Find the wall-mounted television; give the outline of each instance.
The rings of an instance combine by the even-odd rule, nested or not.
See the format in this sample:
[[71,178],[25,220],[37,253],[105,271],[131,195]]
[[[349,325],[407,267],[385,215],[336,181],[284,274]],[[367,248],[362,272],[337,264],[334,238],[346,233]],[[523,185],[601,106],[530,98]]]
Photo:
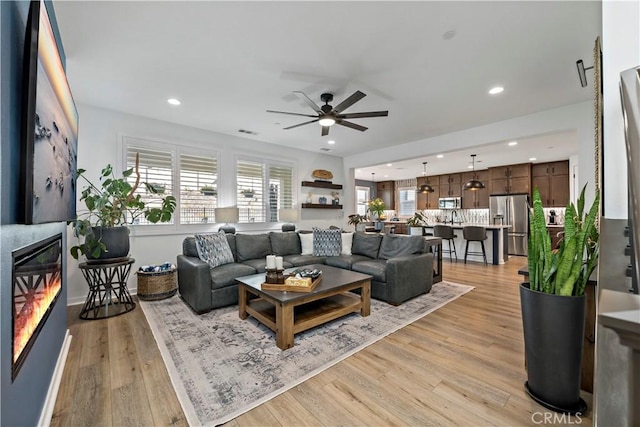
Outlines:
[[21,192],[23,203],[22,215],[25,224],[38,224],[42,223],[68,221],[76,218],[76,181],[78,134],[78,113],[71,93],[46,7],[43,1],[32,1],[29,10],[25,41],[24,82],[24,106],[22,124],[23,139],[22,143]]

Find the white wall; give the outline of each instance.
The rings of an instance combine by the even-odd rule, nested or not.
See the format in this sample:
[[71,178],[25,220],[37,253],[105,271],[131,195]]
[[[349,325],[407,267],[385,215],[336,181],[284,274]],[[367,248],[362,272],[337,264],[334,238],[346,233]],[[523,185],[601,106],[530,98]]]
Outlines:
[[[78,167],[88,170],[87,177],[97,180],[100,170],[109,163],[121,170],[122,135],[142,137],[161,142],[176,143],[202,149],[219,151],[221,205],[234,205],[235,181],[234,173],[235,155],[240,155],[288,161],[297,165],[294,180],[299,191],[294,194],[296,204],[303,202],[308,189],[302,189],[299,184],[304,180],[312,180],[311,173],[314,169],[324,169],[334,172],[333,182],[344,184],[343,163],[341,158],[295,149],[174,124],[80,104],[78,105],[80,121],[79,132]],[[131,227],[131,254],[136,260],[134,269],[141,265],[161,263],[165,261],[176,262],[176,256],[181,253],[182,241],[186,235],[191,235],[196,232],[216,231],[218,225],[162,226],[162,234],[147,235],[149,228]],[[345,225],[346,205],[344,210],[300,210],[301,218],[296,226],[308,229],[314,226]],[[74,259],[69,256],[68,279],[68,304],[82,303],[88,292],[86,283],[80,272]],[[280,229],[281,224],[263,223],[259,224],[237,224],[236,229],[240,232],[254,233]],[[135,291],[137,280],[132,274],[129,279],[129,287]],[[68,235],[69,246],[77,244],[77,240],[69,230]],[[342,203],[348,200],[343,190]],[[78,210],[85,205],[79,202]],[[79,189],[84,188],[80,181]]]
[[520,117],[408,143],[389,147],[344,158],[344,165],[348,186],[352,187],[354,183],[347,171],[355,168],[437,154],[442,151],[442,147],[447,147],[447,151],[452,151],[509,140],[572,130],[576,130],[578,149],[577,158],[580,170],[578,179],[580,188],[589,182],[586,194],[586,204],[590,205],[594,197],[595,164],[594,159],[594,110],[592,101],[588,101]]
[[603,83],[604,141],[603,145],[604,163],[604,179],[605,217],[615,219],[626,219],[628,215],[627,184],[627,164],[624,140],[624,131],[619,90],[620,72],[640,65],[640,4],[636,1],[604,1],[602,5],[603,27],[602,49],[603,53]]

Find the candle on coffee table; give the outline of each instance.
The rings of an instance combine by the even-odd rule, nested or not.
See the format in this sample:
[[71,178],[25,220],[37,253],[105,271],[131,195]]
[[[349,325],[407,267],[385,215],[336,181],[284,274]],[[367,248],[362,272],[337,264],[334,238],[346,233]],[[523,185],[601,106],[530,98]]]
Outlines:
[[276,269],[276,256],[274,255],[267,255],[266,260],[266,268],[269,269]]

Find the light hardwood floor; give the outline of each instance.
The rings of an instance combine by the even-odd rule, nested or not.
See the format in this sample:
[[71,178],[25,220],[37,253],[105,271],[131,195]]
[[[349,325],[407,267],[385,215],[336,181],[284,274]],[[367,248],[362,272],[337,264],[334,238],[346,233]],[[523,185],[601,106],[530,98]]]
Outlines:
[[[433,313],[385,338],[277,397],[229,422],[228,426],[239,427],[243,426],[426,425],[489,425],[512,426],[540,425],[546,411],[527,396],[523,387],[525,379],[522,330],[518,289],[521,278],[516,271],[525,264],[526,258],[516,258],[501,266],[444,262],[444,280],[476,286],[474,290]],[[69,307],[69,328],[73,338],[51,424],[55,426],[158,426],[187,424],[145,317],[139,308],[123,316],[97,321],[82,321],[77,318],[80,306]],[[569,424],[591,425],[591,410],[580,419],[563,419]],[[585,393],[584,397],[591,409],[591,396]],[[562,418],[555,418],[555,425],[561,424]]]

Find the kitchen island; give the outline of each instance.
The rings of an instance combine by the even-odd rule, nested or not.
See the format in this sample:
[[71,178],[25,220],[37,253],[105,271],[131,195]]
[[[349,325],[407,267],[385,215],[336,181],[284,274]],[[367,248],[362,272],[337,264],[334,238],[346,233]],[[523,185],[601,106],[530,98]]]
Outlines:
[[[455,246],[459,260],[463,261],[466,243],[462,230],[464,226],[478,226],[485,227],[487,231],[487,239],[484,243],[488,263],[496,265],[503,264],[508,260],[507,230],[511,227],[507,225],[479,224],[477,223],[457,223],[455,224],[442,224],[452,226],[456,237],[454,238]],[[484,262],[482,255],[468,255],[467,260],[470,261]],[[471,242],[469,250],[475,252],[481,252],[480,244],[476,242]],[[433,225],[429,225],[424,227],[427,234],[433,234]],[[443,241],[442,245],[444,249],[448,249],[448,243]]]

